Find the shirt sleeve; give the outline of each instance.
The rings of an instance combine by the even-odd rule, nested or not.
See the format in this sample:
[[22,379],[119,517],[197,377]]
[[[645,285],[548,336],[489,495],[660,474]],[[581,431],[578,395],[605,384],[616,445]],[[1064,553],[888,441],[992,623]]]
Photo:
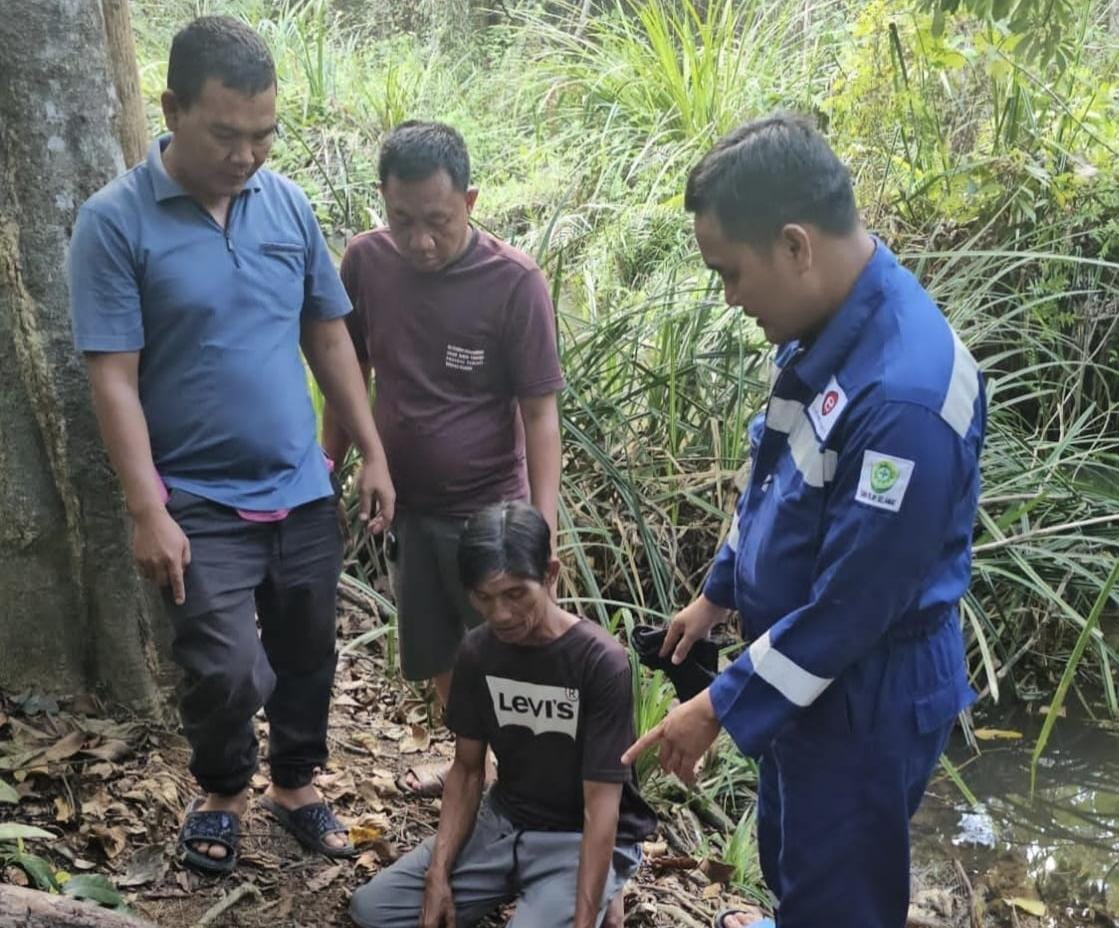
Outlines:
[[488,704],[483,682],[478,670],[477,654],[468,637],[461,647],[453,669],[451,687],[446,710],[446,721],[448,729],[458,736],[474,740],[488,741],[485,711]]
[[619,763],[621,756],[634,739],[632,674],[627,658],[622,653],[614,660],[608,653],[596,666],[587,683],[582,706],[582,779],[596,782],[621,783],[629,781],[631,774],[630,768]]
[[977,485],[977,453],[934,412],[910,403],[894,402],[879,405],[854,423],[839,455],[824,514],[824,532],[807,603],[778,621],[713,682],[709,691],[717,716],[743,753],[757,756],[798,712],[811,704],[845,668],[867,653],[897,618],[916,603],[928,570],[958,530],[967,544],[972,526],[957,525],[965,511],[973,517],[973,508],[963,502]]
[[132,352],[142,350],[145,342],[138,273],[130,244],[119,225],[96,211],[83,207],[79,212],[72,235],[67,263],[74,345],[79,351],[98,352]]
[[[713,603],[727,609],[735,610],[735,563],[740,535],[740,522],[745,511],[746,499],[749,488],[748,483],[746,488],[739,496],[730,531],[719,548],[703,588],[703,595]],[[749,453],[752,459],[756,452],[764,425],[764,411],[752,418],[748,427]]]
[[340,279],[354,310],[346,316],[346,325],[354,345],[355,352],[361,365],[369,365],[368,332],[366,317],[366,309],[362,299],[360,246],[355,242],[351,242],[344,252],[340,267]]
[[302,315],[303,319],[328,320],[346,316],[351,310],[351,304],[334,265],[323,234],[309,202],[300,193],[306,248],[306,256]]
[[511,295],[503,341],[508,372],[513,395],[526,397],[541,396],[561,390],[565,385],[558,354],[554,307],[543,272],[534,267],[523,275]]

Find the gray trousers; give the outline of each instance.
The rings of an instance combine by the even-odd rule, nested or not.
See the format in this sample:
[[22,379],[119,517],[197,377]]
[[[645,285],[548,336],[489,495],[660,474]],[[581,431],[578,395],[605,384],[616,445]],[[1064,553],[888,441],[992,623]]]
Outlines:
[[[488,796],[481,805],[474,831],[458,856],[450,878],[459,926],[470,926],[501,905],[516,900],[516,910],[508,928],[571,928],[575,911],[577,875],[582,833],[519,830],[495,808]],[[353,893],[349,914],[360,928],[416,928],[421,912],[425,880],[434,841],[433,836]],[[598,923],[602,920],[609,902],[636,870],[642,857],[639,843],[616,845],[601,901]]]

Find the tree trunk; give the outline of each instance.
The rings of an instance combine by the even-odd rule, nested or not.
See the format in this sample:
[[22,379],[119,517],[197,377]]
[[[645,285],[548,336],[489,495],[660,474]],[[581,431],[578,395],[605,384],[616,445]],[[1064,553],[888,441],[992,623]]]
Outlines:
[[114,128],[118,107],[100,0],[39,0],[20,6],[19,13],[0,18],[0,687],[66,693],[95,691],[146,715],[159,713],[152,628],[160,604],[140,582],[132,563],[123,504],[98,436],[82,362],[72,347],[64,263],[76,207],[125,167]]
[[115,89],[120,104],[115,122],[116,134],[120,141],[126,166],[135,165],[144,159],[148,143],[148,135],[127,0],[102,0],[102,9]]
[[82,903],[65,896],[53,895],[10,885],[0,884],[0,928],[152,928],[150,923],[124,916],[91,903]]

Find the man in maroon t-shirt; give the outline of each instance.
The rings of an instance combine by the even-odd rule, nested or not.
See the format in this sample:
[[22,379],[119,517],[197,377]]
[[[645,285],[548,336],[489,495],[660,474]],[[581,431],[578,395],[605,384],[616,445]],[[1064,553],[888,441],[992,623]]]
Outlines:
[[[455,566],[459,532],[465,519],[492,502],[527,498],[542,512],[555,538],[560,466],[560,439],[556,393],[565,385],[557,353],[553,304],[542,272],[528,256],[469,224],[478,189],[470,185],[470,163],[464,139],[454,128],[434,122],[407,122],[394,129],[382,143],[378,169],[389,225],[355,236],[345,253],[340,274],[355,307],[347,321],[365,377],[375,373],[374,413],[397,493],[397,512],[388,552],[392,567],[402,671],[407,680],[433,680],[444,705],[449,695],[451,669],[465,629],[481,622],[458,581]],[[328,407],[324,419],[324,448],[340,462],[350,442]],[[441,791],[441,770],[410,771],[404,788],[429,794]]]

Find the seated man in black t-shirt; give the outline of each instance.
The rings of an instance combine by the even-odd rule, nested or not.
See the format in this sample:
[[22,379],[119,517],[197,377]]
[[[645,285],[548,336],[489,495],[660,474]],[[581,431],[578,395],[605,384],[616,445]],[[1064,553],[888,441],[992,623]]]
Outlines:
[[[655,829],[655,817],[636,790],[631,770],[619,761],[633,737],[631,671],[625,650],[599,626],[562,610],[549,595],[559,564],[551,555],[548,525],[538,512],[523,502],[493,505],[468,520],[459,545],[459,576],[486,623],[467,634],[454,667],[446,721],[456,736],[455,758],[445,783],[438,833],[357,891],[352,900],[350,914],[362,928],[440,928],[471,925],[498,906],[517,899],[514,928],[593,928],[602,922],[608,905],[640,863],[640,842]],[[496,783],[483,801],[487,744],[495,751],[498,768]]]

